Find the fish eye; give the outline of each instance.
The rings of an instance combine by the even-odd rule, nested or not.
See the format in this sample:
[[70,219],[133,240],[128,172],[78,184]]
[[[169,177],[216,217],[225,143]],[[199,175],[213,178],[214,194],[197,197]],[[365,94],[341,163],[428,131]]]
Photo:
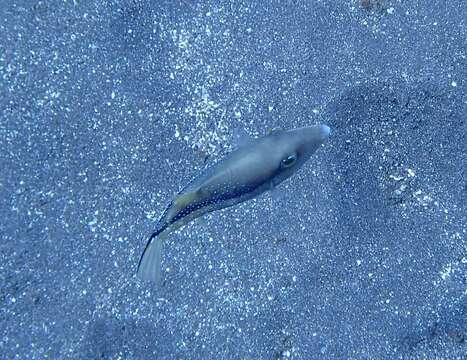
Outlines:
[[281,161],[281,166],[284,168],[288,168],[292,166],[296,163],[297,157],[297,155],[296,154],[292,154],[290,155],[289,155]]

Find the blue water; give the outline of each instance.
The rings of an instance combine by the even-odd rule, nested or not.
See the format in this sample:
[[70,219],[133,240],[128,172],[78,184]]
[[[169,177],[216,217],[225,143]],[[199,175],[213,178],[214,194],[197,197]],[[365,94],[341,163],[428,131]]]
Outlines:
[[[466,1],[398,1],[394,0],[296,1],[133,0],[119,1],[15,1],[4,2],[0,8],[0,352],[2,359],[463,359],[467,358],[466,159]],[[289,129],[324,122],[332,128],[331,138],[294,177],[257,199],[206,216],[168,237],[163,264],[165,282],[160,288],[135,278],[136,267],[148,236],[173,195],[208,164],[230,152],[237,129],[258,137],[275,128]]]

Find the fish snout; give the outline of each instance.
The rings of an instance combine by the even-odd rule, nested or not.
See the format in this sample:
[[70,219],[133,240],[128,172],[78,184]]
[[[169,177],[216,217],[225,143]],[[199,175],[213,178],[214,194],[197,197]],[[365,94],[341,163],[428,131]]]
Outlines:
[[331,134],[331,130],[329,126],[322,124],[324,125],[320,125],[320,136],[323,142],[329,138]]
[[303,154],[303,159],[308,159],[319,147],[325,143],[330,136],[331,132],[330,127],[324,124],[320,124],[300,129],[298,140],[299,144],[299,153]]

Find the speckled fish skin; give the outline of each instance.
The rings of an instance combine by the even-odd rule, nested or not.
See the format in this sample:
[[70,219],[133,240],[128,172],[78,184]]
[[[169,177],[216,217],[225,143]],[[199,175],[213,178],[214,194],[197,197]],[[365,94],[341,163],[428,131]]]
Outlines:
[[156,230],[151,236],[141,257],[138,267],[137,276],[143,280],[150,280],[160,284],[161,278],[160,264],[162,257],[162,248],[164,240],[169,233],[195,219],[209,212],[235,205],[253,198],[274,187],[293,175],[328,138],[330,134],[330,128],[324,124],[284,131],[280,130],[273,131],[268,135],[260,138],[252,139],[246,144],[234,150],[223,159],[208,169],[184,188],[176,197],[166,209],[158,223]]

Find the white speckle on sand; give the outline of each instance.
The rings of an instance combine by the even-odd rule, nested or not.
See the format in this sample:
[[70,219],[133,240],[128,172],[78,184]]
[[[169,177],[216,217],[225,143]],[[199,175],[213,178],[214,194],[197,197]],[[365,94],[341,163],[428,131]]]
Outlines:
[[396,195],[400,195],[401,194],[407,189],[407,185],[403,184],[402,184],[399,189],[397,189],[394,191]]
[[388,176],[395,181],[399,181],[403,179],[404,177],[402,176],[392,175]]
[[450,264],[449,262],[443,269],[440,273],[442,279],[445,280],[453,273],[452,266],[451,262]]

